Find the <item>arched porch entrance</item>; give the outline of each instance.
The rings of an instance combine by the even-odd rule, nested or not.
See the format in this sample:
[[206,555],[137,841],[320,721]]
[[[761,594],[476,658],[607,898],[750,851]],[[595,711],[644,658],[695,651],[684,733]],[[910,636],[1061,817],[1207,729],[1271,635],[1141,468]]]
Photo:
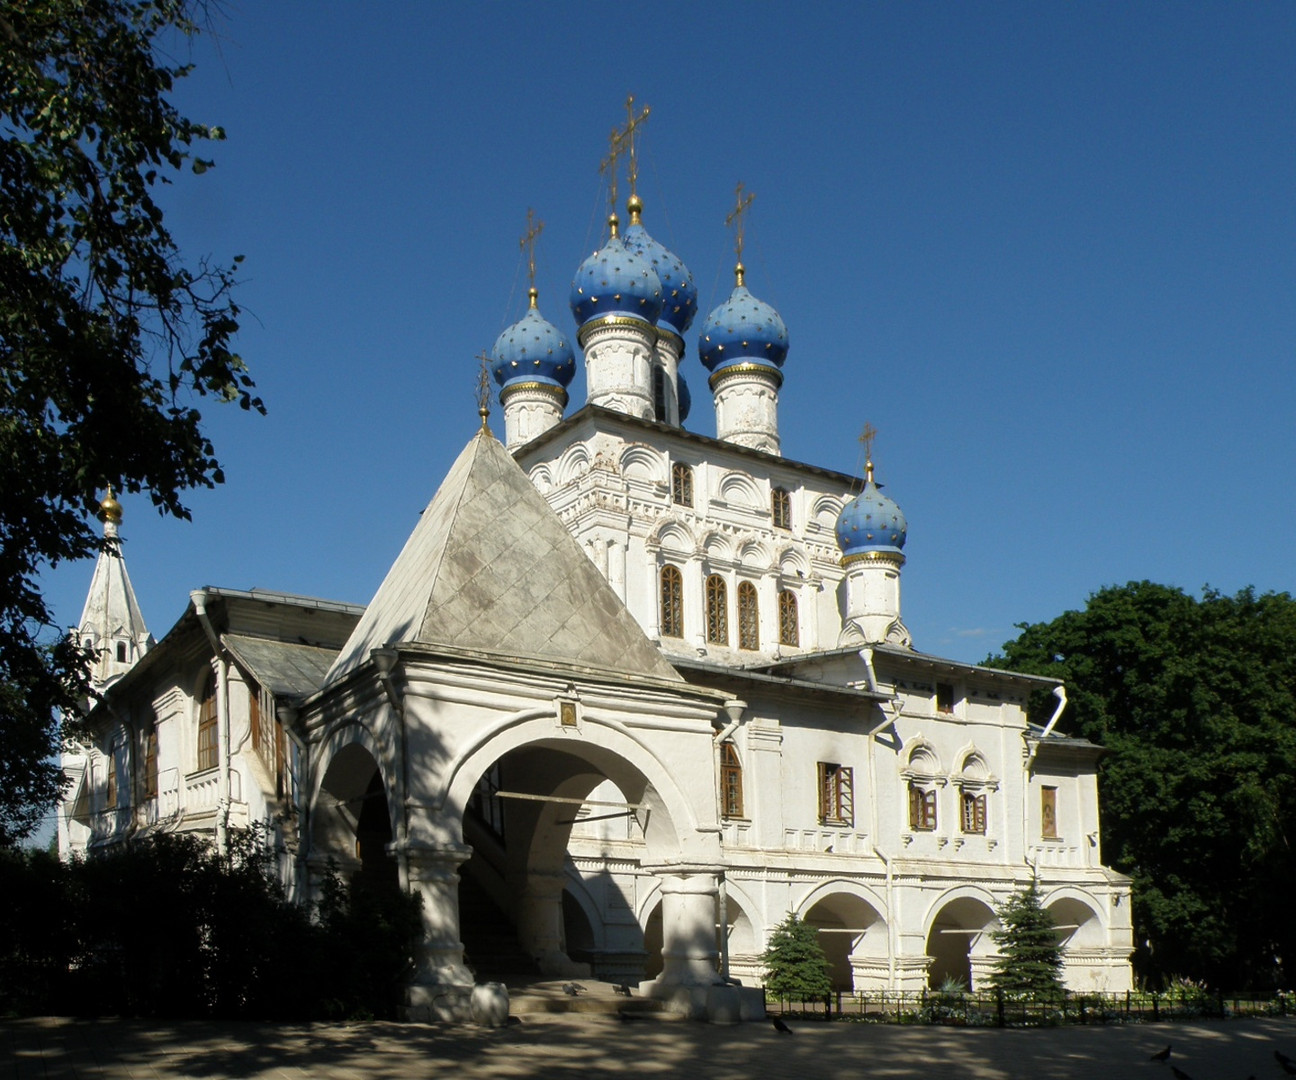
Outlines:
[[997,952],[989,933],[999,925],[989,897],[962,895],[945,901],[938,907],[927,935],[926,951],[929,958],[928,987],[935,989],[956,984],[967,990],[979,989],[988,978]]
[[874,901],[838,883],[827,883],[804,901],[804,921],[818,930],[818,941],[828,960],[833,989],[844,991],[887,988],[888,984],[888,956],[886,923]]

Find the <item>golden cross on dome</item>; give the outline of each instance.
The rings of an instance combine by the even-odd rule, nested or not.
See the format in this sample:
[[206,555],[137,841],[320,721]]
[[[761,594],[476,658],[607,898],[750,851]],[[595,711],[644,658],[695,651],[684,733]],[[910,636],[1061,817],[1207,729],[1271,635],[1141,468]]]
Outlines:
[[725,222],[726,226],[735,226],[735,248],[737,261],[736,272],[737,285],[741,286],[743,282],[743,274],[742,255],[744,243],[744,224],[743,220],[754,199],[754,193],[747,193],[744,198],[744,186],[740,180],[736,187],[736,206],[726,217]]
[[871,456],[872,445],[877,433],[876,429],[867,421],[858,439],[864,447],[865,453],[866,481],[873,482],[873,464]]
[[483,351],[476,355],[479,363],[476,394],[478,405],[478,412],[481,419],[481,427],[483,431],[489,430],[488,425],[491,395],[489,373],[489,356]]
[[634,113],[634,97],[631,93],[627,98],[625,107],[627,115],[626,125],[619,133],[620,137],[628,145],[628,158],[627,177],[631,196],[636,196],[638,167],[637,162],[635,134],[638,128],[645,123],[650,113],[650,107],[644,106],[641,113],[636,117]]
[[544,222],[536,220],[532,208],[528,208],[527,215],[527,232],[519,239],[520,249],[527,252],[528,260],[529,286],[534,289],[536,268],[535,257],[535,244],[544,227]]

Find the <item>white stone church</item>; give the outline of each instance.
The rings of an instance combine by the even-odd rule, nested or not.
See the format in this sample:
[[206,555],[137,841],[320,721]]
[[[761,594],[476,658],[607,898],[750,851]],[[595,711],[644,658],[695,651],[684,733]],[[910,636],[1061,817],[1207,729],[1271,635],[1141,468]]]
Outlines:
[[[224,845],[229,829],[261,822],[284,851],[282,874],[292,894],[307,903],[327,866],[392,876],[423,895],[425,931],[412,1015],[462,1016],[475,983],[524,973],[621,981],[700,1016],[720,983],[759,985],[767,935],[791,911],[815,925],[841,990],[915,990],[953,979],[977,988],[995,959],[996,907],[1035,875],[1064,942],[1066,982],[1072,989],[1122,991],[1131,987],[1130,880],[1101,864],[1095,745],[1064,735],[1066,694],[1057,682],[939,658],[916,650],[900,614],[906,519],[868,467],[863,479],[782,457],[777,416],[788,334],[780,315],[747,290],[740,260],[732,295],[703,321],[696,346],[715,405],[716,438],[685,430],[690,398],[682,376],[698,297],[689,270],[647,233],[632,177],[626,228],[612,214],[607,242],[577,269],[571,297],[576,343],[541,315],[533,286],[529,311],[499,337],[489,357],[503,413],[504,443],[483,423],[452,466],[368,607],[258,590],[196,588],[180,621],[156,643],[146,629],[119,551],[101,554],[78,632],[98,653],[98,742],[64,758],[73,785],[60,813],[60,849],[78,853],[158,831],[199,831]],[[588,394],[582,408],[566,411],[577,356],[583,356]],[[115,536],[122,510],[110,494],[101,507],[107,533]]]

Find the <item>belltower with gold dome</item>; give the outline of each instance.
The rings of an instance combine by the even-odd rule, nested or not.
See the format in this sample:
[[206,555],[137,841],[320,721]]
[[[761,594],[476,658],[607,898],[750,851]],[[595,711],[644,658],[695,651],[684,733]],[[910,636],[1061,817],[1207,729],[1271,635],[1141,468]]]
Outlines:
[[99,553],[85,605],[76,629],[77,636],[83,647],[93,650],[92,685],[100,691],[119,678],[138,662],[153,644],[152,635],[148,632],[133,589],[121,549],[120,527],[123,509],[110,488],[100,504],[98,515],[103,524],[106,545]]

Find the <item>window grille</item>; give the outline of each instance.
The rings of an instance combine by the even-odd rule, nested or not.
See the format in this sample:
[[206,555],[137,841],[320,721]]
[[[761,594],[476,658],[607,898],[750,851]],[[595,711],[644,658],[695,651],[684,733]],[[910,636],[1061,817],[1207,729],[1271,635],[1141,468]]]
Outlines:
[[790,646],[799,647],[799,626],[798,603],[796,595],[788,590],[781,590],[778,595],[779,637],[780,644]]
[[660,596],[660,634],[665,637],[683,638],[683,613],[682,576],[678,568],[667,564],[661,569]]
[[819,820],[821,824],[854,825],[853,790],[853,769],[836,763],[819,762]]
[[215,673],[208,675],[199,708],[197,736],[197,770],[202,771],[217,768],[219,737],[217,718]]
[[962,832],[969,834],[984,834],[987,830],[986,803],[986,795],[965,791],[961,795],[962,811]]
[[752,582],[741,582],[738,587],[738,645],[741,650],[759,650],[759,627],[757,590]]
[[691,467],[682,463],[676,463],[672,465],[671,478],[671,485],[672,503],[689,507],[693,507],[693,473]]
[[721,745],[721,766],[720,770],[722,814],[726,818],[743,818],[743,800],[742,767],[733,742],[727,741]]
[[792,526],[791,519],[791,505],[790,494],[786,489],[774,488],[771,493],[771,507],[773,526],[779,529],[790,530]]
[[705,588],[706,599],[707,641],[714,644],[728,645],[727,598],[727,589],[725,581],[718,575],[707,576]]
[[911,783],[909,787],[909,806],[910,828],[916,831],[934,831],[937,827],[937,799],[935,790],[921,787]]

